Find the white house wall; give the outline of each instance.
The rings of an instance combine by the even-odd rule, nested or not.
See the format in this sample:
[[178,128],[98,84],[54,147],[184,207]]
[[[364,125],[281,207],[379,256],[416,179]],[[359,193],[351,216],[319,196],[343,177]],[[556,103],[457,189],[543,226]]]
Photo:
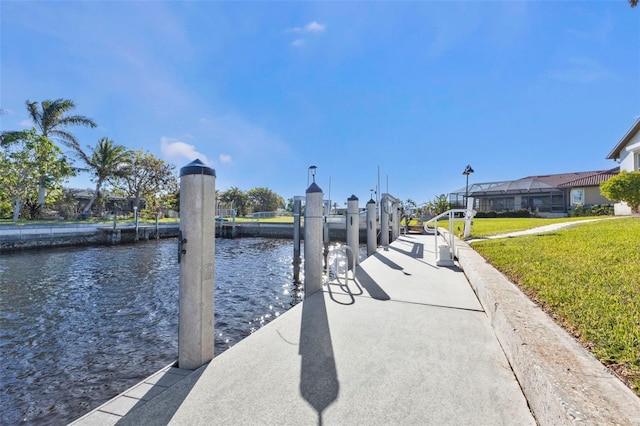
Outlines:
[[640,152],[640,132],[637,132],[631,139],[624,149],[620,153],[620,169],[623,170],[632,171],[637,170],[637,166],[634,159],[634,153]]
[[[637,170],[639,165],[635,164],[635,154],[640,151],[640,132],[636,132],[624,148],[620,152],[620,170],[632,171]],[[614,215],[631,215],[632,213],[631,209],[625,202],[622,202],[614,204]]]

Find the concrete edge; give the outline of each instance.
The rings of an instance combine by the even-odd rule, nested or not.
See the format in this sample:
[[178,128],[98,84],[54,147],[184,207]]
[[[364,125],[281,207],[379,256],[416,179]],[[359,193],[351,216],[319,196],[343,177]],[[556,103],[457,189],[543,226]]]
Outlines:
[[166,391],[190,376],[193,371],[182,369],[175,367],[176,363],[175,361],[149,376],[145,379],[134,385],[92,410],[73,421],[69,425],[77,426],[106,425],[114,425],[122,420],[123,418],[145,406],[149,402],[155,399]]
[[576,339],[554,321],[538,306],[534,303],[514,284],[463,241],[456,239],[456,250],[459,263],[488,316],[498,339],[518,380],[536,420],[541,425],[549,425],[583,423],[592,424],[635,425],[640,424],[640,399],[588,351],[579,344]]

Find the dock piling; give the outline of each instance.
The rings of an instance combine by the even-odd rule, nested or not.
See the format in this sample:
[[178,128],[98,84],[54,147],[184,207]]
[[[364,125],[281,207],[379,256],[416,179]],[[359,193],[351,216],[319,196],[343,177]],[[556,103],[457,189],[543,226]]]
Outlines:
[[[354,270],[358,262],[359,238],[359,213],[358,198],[353,194],[347,201],[346,233],[346,244],[351,248],[351,252],[347,250],[347,257],[348,261],[347,270]],[[354,257],[351,260],[350,257]]]
[[306,191],[306,200],[304,218],[304,270],[305,274],[304,283],[304,288],[305,298],[322,289],[323,271],[323,224],[324,220],[323,211],[323,194],[321,189],[315,182],[315,175],[314,180]]
[[294,270],[293,275],[293,279],[296,284],[300,282],[299,276],[301,261],[301,253],[300,249],[301,245],[300,231],[301,225],[301,205],[303,197],[299,196],[294,196],[293,216],[294,220],[293,229],[293,242],[294,246],[293,251],[293,264]]
[[372,197],[367,203],[367,213],[366,217],[367,223],[367,256],[373,255],[377,250],[377,232],[376,209],[376,204]]
[[180,229],[181,233],[179,250],[181,250],[180,271],[178,350],[178,363],[180,368],[189,369],[196,369],[212,359],[214,354],[214,269],[215,235],[215,170],[205,166],[200,160],[195,160],[180,170],[180,208],[181,216]]

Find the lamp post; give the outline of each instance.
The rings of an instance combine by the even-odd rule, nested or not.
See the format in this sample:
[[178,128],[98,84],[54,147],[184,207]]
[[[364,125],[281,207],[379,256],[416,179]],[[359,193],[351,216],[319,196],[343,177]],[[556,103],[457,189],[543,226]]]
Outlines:
[[465,169],[462,174],[466,176],[466,181],[465,200],[465,204],[467,203],[468,197],[468,184],[469,174],[474,173],[474,171],[470,165],[467,165]]
[[315,182],[315,178],[317,166],[313,165],[311,167],[310,165],[308,169],[307,184],[307,188],[309,185],[309,174],[311,174],[314,184]]

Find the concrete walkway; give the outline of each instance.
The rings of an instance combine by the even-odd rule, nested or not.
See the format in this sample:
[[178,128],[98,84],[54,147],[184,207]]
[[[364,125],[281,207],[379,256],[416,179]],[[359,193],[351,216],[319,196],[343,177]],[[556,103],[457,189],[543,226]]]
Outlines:
[[[211,363],[190,374],[149,400],[130,404],[134,408],[117,423],[126,425],[263,424],[293,425],[322,424],[362,425],[416,424],[427,425],[536,425],[526,400],[486,315],[462,271],[457,268],[435,267],[433,235],[406,235],[365,260],[358,268],[355,280],[331,284],[214,359]],[[87,415],[77,424],[107,424]]]
[[621,215],[617,217],[605,217],[598,219],[589,219],[566,222],[561,222],[542,226],[519,231],[516,231],[508,233],[492,235],[481,238],[472,238],[466,241],[471,242],[479,240],[508,238],[552,232],[563,229],[565,229],[590,222],[606,220],[613,220],[623,218]]

